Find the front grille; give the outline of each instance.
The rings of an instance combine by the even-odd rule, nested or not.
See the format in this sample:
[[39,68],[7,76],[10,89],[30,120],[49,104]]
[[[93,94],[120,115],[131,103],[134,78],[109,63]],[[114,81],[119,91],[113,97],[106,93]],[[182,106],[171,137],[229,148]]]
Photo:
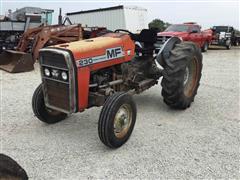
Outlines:
[[155,53],[158,53],[161,48],[166,41],[172,37],[170,36],[158,36],[157,39],[156,43],[154,45],[155,49]]
[[45,85],[47,94],[48,102],[51,106],[57,107],[68,111],[70,110],[69,107],[69,86],[70,85],[59,82],[57,82],[49,79],[45,81]]
[[67,70],[67,65],[63,55],[50,52],[44,52],[46,53],[42,54],[42,65],[46,65],[60,68],[66,68]]
[[[42,78],[43,82],[44,98],[46,106],[53,109],[68,113],[75,111],[75,89],[74,72],[74,68],[72,63],[71,58],[68,52],[61,50],[47,48],[40,51],[40,61]],[[67,74],[67,80],[64,80],[61,75],[63,72]],[[50,75],[46,75],[46,68],[50,73]]]
[[172,37],[170,36],[158,36],[157,39],[157,43],[162,44],[163,44],[170,38]]

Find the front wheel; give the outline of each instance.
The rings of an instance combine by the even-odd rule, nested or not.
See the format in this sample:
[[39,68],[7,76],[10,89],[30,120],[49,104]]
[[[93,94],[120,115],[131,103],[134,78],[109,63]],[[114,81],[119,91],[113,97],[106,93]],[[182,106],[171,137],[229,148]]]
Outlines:
[[189,107],[193,101],[198,89],[201,76],[202,66],[202,55],[200,49],[194,43],[190,42],[183,42],[179,44],[176,44],[175,49],[171,50],[169,58],[164,59],[164,69],[162,73],[163,74],[163,78],[161,83],[162,87],[162,95],[166,104],[173,108],[180,109],[185,109]]
[[42,85],[41,83],[36,89],[33,95],[32,100],[32,108],[34,113],[37,118],[43,122],[50,124],[56,123],[63,120],[67,117],[67,114],[48,108],[45,105],[43,92]]
[[136,105],[131,96],[125,93],[121,93],[117,92],[110,96],[106,101],[103,106],[100,116],[98,124],[98,131],[100,140],[107,146],[111,148],[117,148],[123,145],[129,138],[130,137],[134,127],[136,119]]

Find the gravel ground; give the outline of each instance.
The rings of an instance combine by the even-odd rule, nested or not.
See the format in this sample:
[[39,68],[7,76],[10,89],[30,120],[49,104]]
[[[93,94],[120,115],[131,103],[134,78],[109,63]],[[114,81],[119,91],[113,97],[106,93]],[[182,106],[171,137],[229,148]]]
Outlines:
[[66,120],[54,125],[43,124],[34,117],[31,106],[31,98],[34,90],[40,82],[40,76],[37,64],[34,72],[15,74],[10,74],[0,71],[2,75],[2,123],[1,130],[2,152],[12,157],[23,166],[31,179],[129,179],[133,178],[140,179],[154,179],[158,178],[165,179],[230,179],[239,179],[240,155],[240,140],[239,131],[240,127],[239,106],[239,71],[240,49],[235,48],[231,50],[210,50],[204,54],[204,61],[203,74],[200,87],[195,101],[190,108],[184,111],[178,111],[170,109],[163,103],[160,84],[139,95],[134,97],[136,101],[138,112],[136,125],[130,140],[123,146],[116,150],[111,150],[105,147],[99,140],[97,130],[97,123],[101,108],[93,108],[82,113],[72,115]]

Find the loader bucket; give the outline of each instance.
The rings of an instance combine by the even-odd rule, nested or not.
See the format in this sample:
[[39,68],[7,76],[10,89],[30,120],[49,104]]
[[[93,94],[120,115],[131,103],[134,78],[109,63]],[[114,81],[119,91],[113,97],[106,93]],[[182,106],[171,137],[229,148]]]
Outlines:
[[18,51],[8,50],[7,50],[0,54],[0,69],[2,69],[8,72],[13,73],[25,72],[30,71],[34,69],[34,65],[33,67],[34,62],[31,54],[26,53]]

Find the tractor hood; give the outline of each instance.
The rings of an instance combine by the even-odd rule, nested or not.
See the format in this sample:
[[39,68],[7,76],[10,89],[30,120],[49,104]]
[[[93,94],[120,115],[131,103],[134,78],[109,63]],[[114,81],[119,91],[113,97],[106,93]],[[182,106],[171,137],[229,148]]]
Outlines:
[[133,56],[134,54],[134,47],[135,47],[134,43],[130,38],[128,35],[118,35],[111,33],[107,35],[95,38],[78,41],[52,46],[52,47],[70,50],[71,51],[73,55],[75,60],[78,61],[81,59],[89,58],[94,57],[100,57],[100,55],[103,59],[105,55],[106,57],[107,58],[113,58],[111,59],[117,58],[121,56],[122,57],[126,54],[128,54],[128,56]]

